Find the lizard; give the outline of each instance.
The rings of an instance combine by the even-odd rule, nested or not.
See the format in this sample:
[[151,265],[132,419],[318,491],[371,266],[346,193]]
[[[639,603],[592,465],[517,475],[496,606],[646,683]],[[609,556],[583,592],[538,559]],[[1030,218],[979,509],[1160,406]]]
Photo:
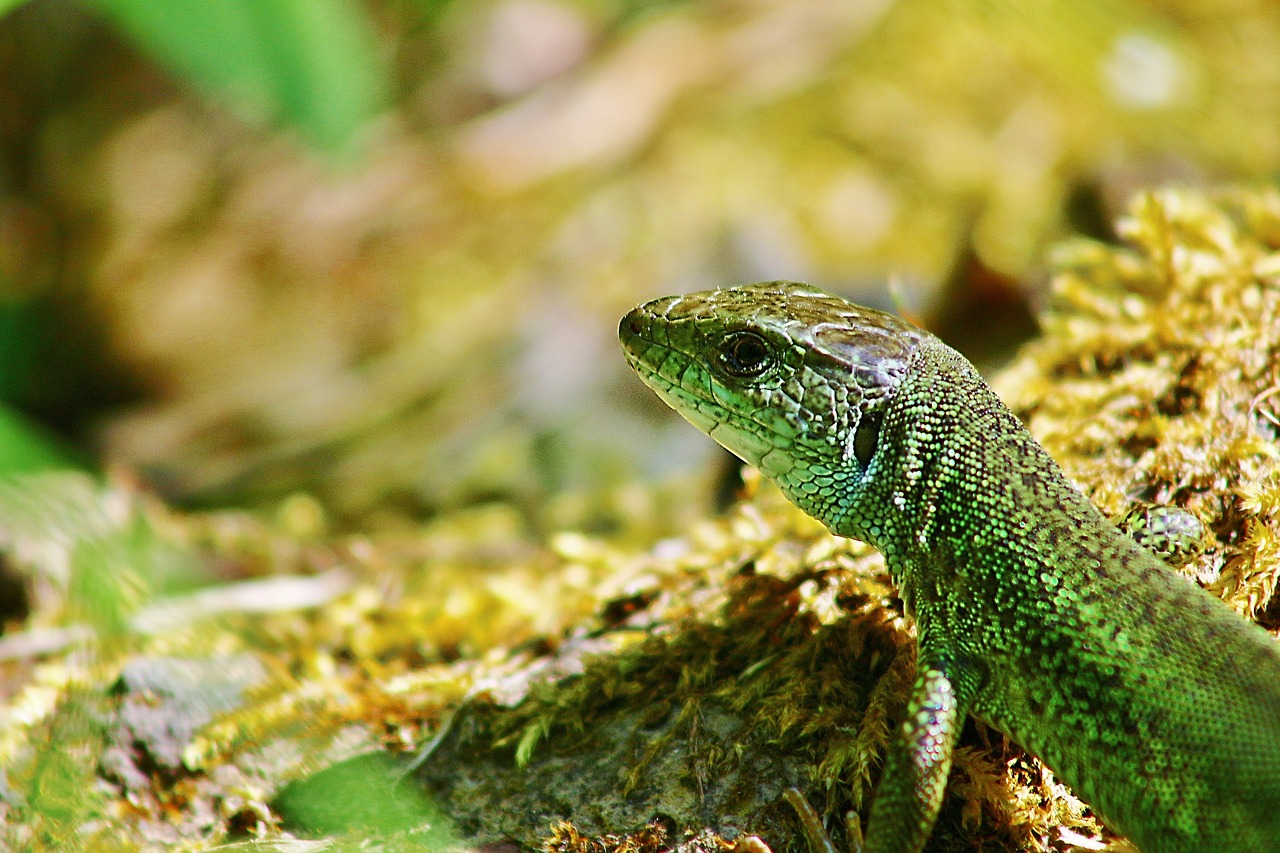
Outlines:
[[650,301],[626,314],[618,328],[628,362],[642,380],[683,417],[778,485],[787,498],[838,536],[860,539],[880,551],[917,632],[917,665],[904,719],[893,731],[866,825],[865,844],[851,831],[853,853],[910,853],[923,849],[940,809],[956,743],[968,716],[1004,733],[1041,760],[1110,826],[1147,853],[1280,851],[1280,643],[1127,536],[1081,493],[966,359],[933,335],[892,315],[857,305],[798,282],[767,282]]

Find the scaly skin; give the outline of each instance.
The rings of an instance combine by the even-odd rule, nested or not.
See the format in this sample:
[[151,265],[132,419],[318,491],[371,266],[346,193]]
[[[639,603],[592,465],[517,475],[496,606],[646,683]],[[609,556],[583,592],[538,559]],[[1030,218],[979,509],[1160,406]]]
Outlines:
[[1113,827],[1148,853],[1280,851],[1280,645],[1121,533],[1082,495],[964,358],[931,335],[892,316],[856,306],[804,285],[774,282],[654,300],[623,317],[619,331],[630,362],[644,381],[684,417],[777,483],[790,499],[837,534],[864,540],[881,551],[918,630],[918,673],[905,719],[893,738],[868,821],[867,851],[921,850],[937,817],[956,741],[968,714],[1007,734],[1042,760]]

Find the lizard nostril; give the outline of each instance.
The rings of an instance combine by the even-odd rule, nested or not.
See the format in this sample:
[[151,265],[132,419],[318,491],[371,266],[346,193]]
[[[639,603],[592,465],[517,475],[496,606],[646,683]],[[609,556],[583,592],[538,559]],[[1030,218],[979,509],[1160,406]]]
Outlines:
[[643,333],[644,325],[638,311],[634,310],[624,316],[620,324],[620,333],[625,337],[638,337]]

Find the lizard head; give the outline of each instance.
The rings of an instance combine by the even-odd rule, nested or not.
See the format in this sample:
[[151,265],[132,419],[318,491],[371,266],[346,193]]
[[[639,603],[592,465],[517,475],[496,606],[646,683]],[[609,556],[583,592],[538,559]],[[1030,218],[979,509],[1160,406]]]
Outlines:
[[631,311],[622,320],[618,331],[631,366],[665,402],[713,439],[775,481],[793,501],[829,525],[842,515],[838,501],[873,465],[885,411],[907,371],[911,358],[928,334],[891,315],[857,306],[806,285],[789,282],[765,283],[654,300]]

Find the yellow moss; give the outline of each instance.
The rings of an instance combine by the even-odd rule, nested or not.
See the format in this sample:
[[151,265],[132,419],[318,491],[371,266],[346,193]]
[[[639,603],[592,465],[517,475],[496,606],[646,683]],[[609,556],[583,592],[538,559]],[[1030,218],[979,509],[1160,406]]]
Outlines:
[[1214,589],[1245,614],[1258,619],[1274,588],[1276,563],[1266,536],[1249,532],[1252,522],[1273,524],[1277,451],[1273,391],[1280,383],[1280,253],[1275,239],[1280,218],[1280,195],[1273,190],[1227,190],[1211,195],[1181,190],[1165,190],[1137,197],[1118,230],[1130,245],[1120,248],[1080,240],[1059,249],[1049,308],[1042,317],[1044,337],[1027,347],[1016,365],[996,380],[996,386],[1068,472],[1108,513],[1117,514],[1139,497],[1188,507],[1215,533],[1216,545],[1189,572],[1203,578],[1222,577]]

